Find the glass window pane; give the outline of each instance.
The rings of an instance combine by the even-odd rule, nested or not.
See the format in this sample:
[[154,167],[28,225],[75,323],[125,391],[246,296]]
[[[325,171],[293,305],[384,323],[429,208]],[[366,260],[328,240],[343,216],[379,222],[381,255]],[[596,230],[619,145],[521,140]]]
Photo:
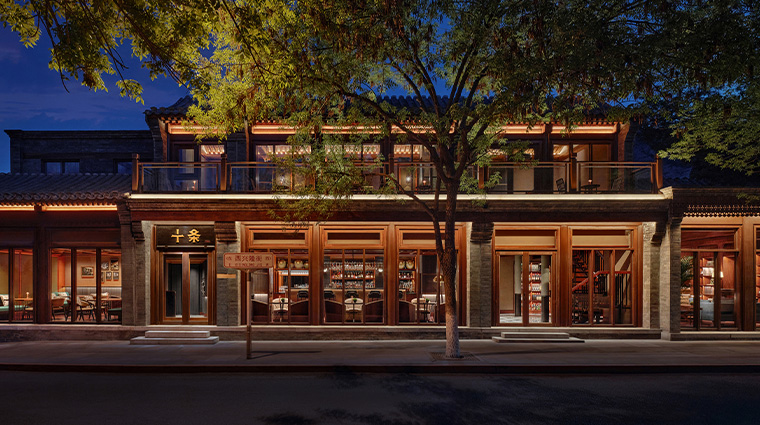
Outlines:
[[[756,256],[756,260],[755,266],[756,268],[755,273],[756,277],[755,298],[755,316],[756,324],[760,324],[760,252]],[[760,242],[760,238],[758,238],[758,242]],[[759,328],[757,325],[755,329]]]
[[339,323],[343,322],[343,296],[344,268],[342,250],[325,250],[323,276],[323,289],[324,293],[322,314],[324,323]]
[[594,250],[593,253],[594,260],[593,265],[593,293],[592,297],[593,307],[593,320],[594,324],[612,324],[611,320],[610,279],[611,261],[612,250]]
[[413,322],[415,317],[414,307],[410,302],[415,299],[418,292],[418,279],[415,266],[416,262],[416,251],[403,250],[399,252],[398,279],[398,289],[399,293],[398,310],[398,320],[401,324]]
[[6,250],[0,250],[0,322],[9,321],[11,315],[10,312],[9,300],[10,296],[10,289],[9,250],[5,249]]
[[64,163],[64,174],[78,174],[79,172],[79,162],[77,161],[70,161]]
[[164,285],[165,296],[164,314],[166,318],[182,318],[182,292],[183,288],[182,281],[183,277],[182,268],[182,259],[181,255],[166,255],[165,260],[166,274],[167,278]]
[[75,274],[77,283],[73,301],[76,311],[76,321],[81,322],[96,322],[96,298],[97,300],[96,275],[100,270],[100,266],[96,261],[96,249],[76,249],[76,267]]
[[101,280],[101,316],[103,321],[109,323],[120,323],[122,318],[122,271],[121,250],[113,250],[103,249],[101,252],[101,262],[100,266]]
[[116,173],[119,174],[127,175],[131,175],[132,171],[132,162],[130,161],[118,161],[116,164]]
[[633,309],[632,272],[633,251],[627,250],[625,251],[615,251],[614,266],[615,266],[614,299],[614,320],[615,324],[632,324]]
[[49,175],[61,174],[62,172],[62,164],[59,162],[47,162],[45,165],[45,173]]
[[736,283],[737,269],[736,255],[732,253],[721,253],[718,257],[720,260],[720,270],[718,274],[720,293],[720,321],[721,327],[733,328],[737,328],[736,319],[736,303],[737,299],[736,294]]
[[207,263],[207,258],[205,254],[200,255],[190,255],[190,261],[189,280],[188,284],[189,292],[188,296],[189,310],[189,318],[207,318],[208,296],[207,290],[208,286],[207,275],[208,270]]
[[529,323],[550,323],[552,317],[550,298],[551,292],[550,292],[552,276],[551,275],[551,261],[552,257],[549,255],[531,255],[529,258],[529,296]]
[[384,264],[383,250],[345,249],[347,250],[325,250],[323,277],[324,302],[323,307],[323,319],[325,323],[385,323]]
[[522,254],[516,255],[501,255],[497,258],[499,262],[498,266],[499,274],[498,278],[499,292],[499,324],[518,324],[522,323]]
[[24,249],[18,249],[14,251],[13,281],[12,286],[14,294],[16,311],[14,316],[16,321],[26,321],[30,322],[34,319],[33,278],[33,271],[34,263],[32,250]]
[[715,326],[715,270],[715,257],[713,253],[702,253],[698,255],[699,273],[698,279],[699,289],[699,323],[701,328],[714,328]]
[[289,261],[287,264],[287,269],[279,272],[285,274],[286,294],[290,304],[287,316],[288,322],[293,323],[308,323],[309,319],[310,296],[309,287],[309,271],[308,250],[290,250],[289,255]]
[[680,283],[681,287],[680,296],[680,320],[681,328],[692,328],[695,326],[694,317],[694,298],[695,294],[694,281],[694,253],[688,252],[682,254],[680,262]]
[[67,249],[56,248],[51,250],[49,267],[50,275],[51,301],[51,320],[54,322],[63,322],[72,320],[71,309],[71,251]]

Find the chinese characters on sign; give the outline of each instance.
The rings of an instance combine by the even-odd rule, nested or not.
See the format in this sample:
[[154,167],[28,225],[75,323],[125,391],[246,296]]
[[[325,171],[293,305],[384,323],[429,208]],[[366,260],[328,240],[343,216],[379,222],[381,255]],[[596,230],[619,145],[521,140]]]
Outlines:
[[224,253],[224,267],[244,270],[261,269],[270,268],[274,267],[274,255],[271,253]]
[[173,247],[213,247],[215,243],[214,227],[202,225],[189,226],[185,225],[176,225],[172,226],[156,226],[157,247]]

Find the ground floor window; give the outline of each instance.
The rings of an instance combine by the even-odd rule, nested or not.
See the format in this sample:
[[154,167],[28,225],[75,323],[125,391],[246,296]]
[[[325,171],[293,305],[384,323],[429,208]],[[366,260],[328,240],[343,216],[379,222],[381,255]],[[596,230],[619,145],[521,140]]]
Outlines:
[[572,305],[571,318],[572,324],[631,325],[633,317],[633,299],[632,274],[633,250],[586,249],[588,250],[573,250],[572,259],[572,284],[570,292]]
[[427,323],[440,324],[445,323],[445,297],[443,285],[443,278],[437,253],[431,250],[400,250],[399,254],[398,304],[398,323],[403,324],[415,323],[422,324]]
[[737,316],[740,287],[740,275],[736,237],[736,229],[683,229],[682,234],[681,268],[680,275],[680,324],[682,328],[700,330],[736,329],[738,327]]
[[275,267],[270,269],[253,270],[250,275],[252,292],[251,300],[252,304],[251,313],[253,323],[290,323],[301,324],[308,323],[311,300],[309,277],[310,270],[309,251],[305,249],[274,249],[270,251],[274,254]]
[[50,250],[49,267],[50,289],[50,318],[53,323],[120,323],[122,315],[122,268],[121,251],[117,249],[83,248],[54,248]]
[[756,228],[755,231],[756,256],[755,263],[755,287],[754,291],[755,295],[755,315],[756,329],[760,328],[760,228]]
[[34,257],[32,249],[22,249],[6,248],[0,250],[0,322],[31,322],[34,318]]
[[322,311],[324,323],[371,323],[380,324],[385,322],[385,294],[384,251],[379,249],[325,249],[323,259],[323,307]]

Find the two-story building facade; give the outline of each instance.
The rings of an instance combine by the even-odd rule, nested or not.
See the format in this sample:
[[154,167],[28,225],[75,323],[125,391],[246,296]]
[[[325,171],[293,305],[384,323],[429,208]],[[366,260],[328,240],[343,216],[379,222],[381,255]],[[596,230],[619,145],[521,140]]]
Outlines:
[[[11,174],[0,175],[0,273],[0,324],[102,324],[123,336],[156,325],[206,325],[233,334],[250,322],[266,337],[363,335],[370,338],[442,335],[444,298],[431,223],[425,214],[402,196],[357,194],[346,209],[334,212],[328,220],[305,225],[295,231],[272,219],[278,190],[308,183],[278,167],[272,158],[289,154],[289,129],[273,124],[253,124],[223,141],[195,142],[192,129],[182,124],[189,101],[186,97],[170,107],[146,110],[147,132],[45,132],[7,131],[11,138]],[[460,194],[456,229],[458,314],[464,337],[490,336],[510,327],[562,328],[578,335],[657,338],[704,330],[749,331],[756,329],[760,286],[760,224],[755,207],[743,204],[736,196],[757,189],[704,189],[664,187],[661,161],[633,162],[634,132],[629,125],[594,119],[569,131],[559,124],[506,126],[503,131],[508,139],[529,141],[534,165],[527,167],[495,159],[490,166],[469,170],[481,182],[498,173],[500,182],[472,203],[472,195]],[[356,147],[358,159],[395,175],[422,199],[430,199],[436,174],[421,146],[380,137]],[[265,252],[274,254],[274,267],[246,272],[224,267],[224,253]],[[366,185],[378,187],[383,181],[375,174],[367,176]]]

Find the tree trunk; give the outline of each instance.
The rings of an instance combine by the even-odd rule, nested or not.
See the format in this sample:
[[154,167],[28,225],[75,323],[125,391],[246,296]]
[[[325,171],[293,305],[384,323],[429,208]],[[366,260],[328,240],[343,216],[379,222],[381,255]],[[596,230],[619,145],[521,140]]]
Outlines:
[[444,280],[444,285],[446,329],[446,342],[445,357],[450,358],[460,358],[459,334],[458,323],[456,282],[457,264],[457,251],[455,241],[455,227],[456,207],[458,187],[446,187],[447,195],[445,215],[445,226],[443,238],[443,253],[439,252],[439,258],[441,258],[441,269]]

